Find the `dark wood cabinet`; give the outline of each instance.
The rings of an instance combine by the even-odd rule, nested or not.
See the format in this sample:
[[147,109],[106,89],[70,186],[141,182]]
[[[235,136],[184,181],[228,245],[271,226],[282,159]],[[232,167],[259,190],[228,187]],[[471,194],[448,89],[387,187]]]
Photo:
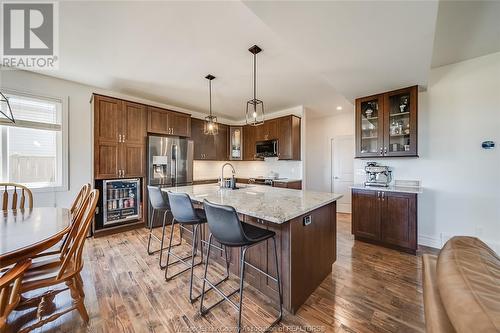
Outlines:
[[94,173],[96,179],[107,179],[129,177],[139,177],[144,176],[145,170],[145,148],[146,134],[145,125],[146,109],[143,105],[112,98],[106,96],[94,95],[94,132],[95,136],[94,145]]
[[385,246],[405,251],[411,253],[416,253],[417,247],[417,194],[385,191],[352,189],[352,232],[357,240],[370,241]]
[[355,129],[356,145],[356,157],[360,158],[367,157],[371,158],[376,157],[393,157],[418,156],[418,86],[414,86],[380,94],[356,99]]
[[256,160],[255,156],[256,152],[255,150],[256,142],[261,141],[278,139],[278,156],[280,160],[301,160],[301,144],[300,129],[301,118],[292,115],[287,116],[268,120],[263,125],[257,126],[244,125],[243,129],[243,160]]
[[204,120],[193,118],[191,121],[191,137],[194,143],[194,160],[217,160],[224,161],[229,159],[228,146],[229,126],[222,124],[218,124],[218,135],[204,135]]
[[301,128],[301,119],[296,116],[288,116],[277,119],[278,139],[278,156],[280,160],[301,160],[301,139],[300,134]]
[[273,187],[284,188],[286,188],[300,190],[302,189],[302,181],[299,180],[295,181],[283,181],[275,180],[277,181],[273,181]]
[[278,120],[276,119],[265,120],[264,124],[257,126],[255,126],[255,141],[263,141],[275,139],[278,139]]
[[412,249],[416,250],[417,236],[416,219],[417,215],[416,198],[416,194],[393,192],[382,192],[381,227],[381,238],[382,242],[400,247]]
[[218,124],[218,133],[215,137],[216,159],[220,161],[224,161],[229,160],[229,126],[227,125],[222,124]]
[[381,216],[380,212],[381,208],[379,200],[379,192],[368,190],[365,191],[361,190],[353,190],[352,197],[352,233],[357,236],[369,239],[378,240],[380,239],[380,220]]
[[184,137],[191,137],[191,119],[190,115],[159,108],[148,106],[148,111],[147,132],[157,134],[168,135],[172,135]]
[[255,141],[256,143],[256,135],[255,137],[256,129],[257,127],[249,125],[245,125],[243,128],[243,160],[247,161],[251,161],[255,160],[256,150]]

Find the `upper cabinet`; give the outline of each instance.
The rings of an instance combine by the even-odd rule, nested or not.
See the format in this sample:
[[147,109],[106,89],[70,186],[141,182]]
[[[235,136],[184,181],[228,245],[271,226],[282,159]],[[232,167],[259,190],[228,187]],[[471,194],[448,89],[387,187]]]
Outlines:
[[204,134],[204,120],[193,118],[191,120],[191,137],[194,143],[194,160],[217,160],[224,161],[229,159],[229,151],[228,153],[229,146],[228,142],[229,136],[229,126],[218,123],[218,135],[208,135]]
[[264,124],[255,127],[255,140],[258,141],[264,141],[269,140],[278,139],[278,119],[271,119],[265,121]]
[[360,158],[365,157],[391,157],[418,156],[417,146],[418,136],[417,132],[418,106],[418,95],[417,86],[411,87],[376,95],[356,99],[356,111],[355,120],[356,126],[355,130],[356,134],[356,157]]
[[146,115],[146,107],[143,105],[99,95],[94,95],[94,171],[96,179],[107,179],[129,177],[137,177],[144,176],[145,170]]
[[288,116],[277,119],[278,137],[278,156],[280,160],[301,160],[301,139],[300,135],[301,119],[296,116]]
[[243,128],[243,160],[248,161],[250,161],[255,160],[256,150],[255,142],[257,141],[256,138],[256,131],[257,127],[249,125],[245,125]]
[[147,131],[150,133],[168,135],[172,135],[184,137],[191,137],[191,119],[190,115],[185,114],[167,110],[155,107],[148,106],[148,112]]
[[274,119],[266,120],[264,124],[257,126],[246,125],[243,129],[243,160],[260,160],[255,157],[256,142],[270,140],[278,140],[278,158],[281,160],[301,160],[301,139],[300,135],[301,127],[301,118],[291,115]]

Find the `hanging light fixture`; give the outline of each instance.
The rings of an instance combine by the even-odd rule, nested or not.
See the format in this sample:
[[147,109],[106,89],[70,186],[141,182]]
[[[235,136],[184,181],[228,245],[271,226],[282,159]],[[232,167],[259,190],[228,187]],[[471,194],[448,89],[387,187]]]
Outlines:
[[210,74],[205,77],[205,78],[209,80],[209,114],[206,118],[205,116],[204,133],[206,135],[216,135],[218,134],[218,130],[217,117],[213,115],[212,114],[212,81],[216,77]]
[[15,123],[15,121],[10,104],[7,97],[1,92],[0,93],[0,113],[11,122],[14,123]]
[[248,49],[253,55],[254,59],[253,70],[253,99],[247,101],[246,110],[246,124],[254,126],[258,126],[264,124],[264,106],[262,101],[256,98],[256,55],[262,51],[262,49],[256,45],[255,45]]

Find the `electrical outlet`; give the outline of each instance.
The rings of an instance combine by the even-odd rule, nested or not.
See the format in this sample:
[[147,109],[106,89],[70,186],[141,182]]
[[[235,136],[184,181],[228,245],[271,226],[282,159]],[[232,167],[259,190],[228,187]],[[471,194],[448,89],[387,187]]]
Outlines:
[[311,224],[312,222],[312,216],[310,215],[306,216],[303,219],[303,225],[306,226]]

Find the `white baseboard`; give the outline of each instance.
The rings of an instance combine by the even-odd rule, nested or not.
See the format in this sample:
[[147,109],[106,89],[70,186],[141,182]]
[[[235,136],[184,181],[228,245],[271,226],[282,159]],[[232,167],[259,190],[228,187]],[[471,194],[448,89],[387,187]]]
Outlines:
[[418,245],[421,245],[439,249],[442,247],[441,238],[436,236],[424,235],[419,235],[418,238]]
[[[418,244],[421,245],[439,249],[441,249],[448,240],[454,236],[444,233],[440,235],[418,235]],[[497,253],[500,253],[500,242],[490,240],[479,237],[478,238],[486,244]],[[472,237],[477,237],[476,235]]]

